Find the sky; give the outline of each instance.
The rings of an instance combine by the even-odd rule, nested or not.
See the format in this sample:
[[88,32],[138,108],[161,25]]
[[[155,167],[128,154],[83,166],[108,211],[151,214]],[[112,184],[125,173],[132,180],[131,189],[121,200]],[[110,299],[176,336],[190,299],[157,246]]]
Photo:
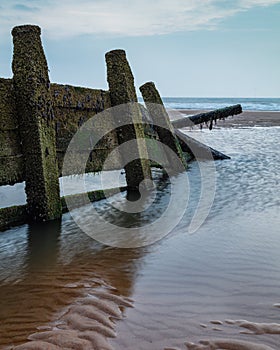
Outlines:
[[125,49],[135,78],[136,88],[148,81],[154,81],[162,96],[179,97],[280,97],[280,0],[78,0],[0,0],[0,77],[12,77],[11,67],[12,57],[12,38],[10,32],[14,26],[24,24],[36,24],[42,28],[42,40],[50,71],[50,78],[52,82],[97,88],[107,89],[105,60],[104,56],[107,51],[118,48]]

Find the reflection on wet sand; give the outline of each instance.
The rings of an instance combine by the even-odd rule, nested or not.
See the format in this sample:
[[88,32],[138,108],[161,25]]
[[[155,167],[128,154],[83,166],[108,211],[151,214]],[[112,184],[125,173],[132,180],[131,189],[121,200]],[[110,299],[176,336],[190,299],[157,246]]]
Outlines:
[[33,225],[29,227],[27,238],[27,249],[21,257],[22,261],[20,275],[22,277],[8,283],[2,283],[0,294],[1,306],[1,326],[0,345],[6,349],[111,349],[106,339],[115,336],[114,330],[116,321],[122,318],[126,308],[134,305],[129,297],[133,289],[134,280],[137,274],[137,266],[143,254],[143,250],[123,250],[103,247],[81,233],[71,233],[74,224],[69,220],[65,220],[64,229],[68,224],[68,235],[60,237],[61,225],[59,221],[45,224],[44,226]]
[[124,297],[116,296],[104,286],[101,293],[90,294],[86,297],[77,298],[72,306],[65,308],[64,314],[56,320],[55,325],[48,330],[40,331],[28,336],[29,342],[15,347],[14,350],[35,349],[48,349],[52,348],[59,349],[83,349],[87,350],[96,349],[112,349],[111,345],[108,343],[107,338],[112,338],[116,337],[115,329],[115,321],[122,318],[122,312],[121,308],[126,307],[132,307],[131,301]]

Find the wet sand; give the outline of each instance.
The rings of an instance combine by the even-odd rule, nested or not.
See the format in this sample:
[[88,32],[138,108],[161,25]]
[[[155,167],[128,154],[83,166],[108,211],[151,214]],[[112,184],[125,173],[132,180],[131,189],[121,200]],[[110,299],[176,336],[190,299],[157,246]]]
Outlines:
[[[52,222],[27,228],[27,225],[2,233],[2,239],[6,234],[10,235],[5,244],[0,245],[1,257],[10,259],[9,267],[4,268],[7,261],[2,263],[0,297],[0,349],[8,350],[12,349],[21,350],[36,349],[41,350],[62,349],[85,350],[112,350],[109,339],[116,337],[115,326],[124,316],[126,309],[133,307],[133,301],[129,296],[134,271],[133,262],[130,266],[129,271],[121,272],[129,263],[128,261],[140,258],[142,252],[136,251],[121,251],[115,256],[110,248],[101,250],[99,245],[79,232],[71,220],[66,219],[66,224],[69,236],[60,237],[60,222]],[[15,254],[9,255],[17,241],[22,249]],[[28,239],[21,232],[27,229]],[[70,217],[65,213],[63,220]],[[114,268],[119,272],[114,274]]]
[[123,318],[122,308],[133,307],[130,299],[113,294],[113,289],[107,287],[109,286],[99,280],[99,287],[91,288],[91,294],[85,297],[77,298],[73,304],[65,308],[61,316],[55,322],[52,326],[39,327],[36,332],[26,337],[29,341],[21,345],[14,347],[14,350],[47,349],[61,350],[66,349],[97,350],[101,349],[108,350],[113,350],[107,339],[116,337],[115,327],[116,321]]
[[[253,341],[247,341],[238,339],[226,338],[216,338],[212,337],[209,339],[203,339],[195,343],[188,341],[184,342],[184,349],[186,348],[190,350],[221,350],[219,349],[228,350],[274,350],[276,349],[264,344],[260,344]],[[203,328],[206,329],[212,325],[219,325],[219,327],[212,327],[212,331],[224,332],[224,327],[227,327],[228,325],[240,327],[247,330],[241,331],[238,333],[245,335],[247,334],[250,335],[280,334],[280,324],[276,323],[263,323],[251,322],[244,320],[226,320],[224,321],[214,320],[209,322],[209,325],[203,324],[199,325]],[[182,348],[165,348],[165,350],[178,350]]]
[[[249,127],[258,126],[263,127],[280,126],[280,112],[268,111],[244,111],[242,114],[230,117],[225,119],[226,120],[217,121],[217,125],[213,127],[225,127],[230,128],[245,127]],[[191,115],[210,111],[206,110],[178,110],[183,115]]]
[[[5,319],[2,319],[0,345],[0,349],[28,350],[32,349],[51,350],[73,349],[80,350],[113,350],[107,339],[116,337],[115,327],[117,322],[123,318],[124,309],[133,307],[133,300],[121,295],[120,291],[101,278],[96,271],[71,265],[65,266],[61,269],[46,271],[42,274],[37,271],[33,271],[28,278],[18,281],[14,284],[9,283],[2,287],[1,294],[5,298],[7,310]],[[8,295],[18,294],[17,298],[12,300]],[[1,312],[6,313],[3,305]],[[105,271],[102,276],[105,277]]]

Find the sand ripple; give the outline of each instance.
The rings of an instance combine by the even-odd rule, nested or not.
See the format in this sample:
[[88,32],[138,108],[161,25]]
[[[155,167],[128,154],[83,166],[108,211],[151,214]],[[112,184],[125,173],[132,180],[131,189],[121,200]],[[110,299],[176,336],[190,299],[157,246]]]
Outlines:
[[185,343],[187,349],[192,350],[276,350],[269,346],[258,344],[251,342],[237,340],[227,339],[218,339],[216,340],[202,340],[198,343],[200,344],[189,343]]
[[[253,342],[249,341],[226,338],[222,339],[205,339],[201,340],[196,343],[190,342],[184,342],[185,347],[189,350],[276,350],[268,345]],[[209,324],[220,325],[231,325],[241,327],[249,330],[249,332],[239,332],[242,334],[251,334],[256,335],[271,334],[280,334],[280,324],[276,323],[262,323],[252,322],[245,320],[226,320],[223,322],[219,320],[212,320]],[[181,350],[178,348],[166,348],[163,350]],[[203,328],[207,328],[207,325],[203,324]],[[223,328],[218,330],[223,331]],[[213,327],[212,330],[216,330]]]
[[123,318],[123,307],[132,307],[132,303],[130,299],[112,294],[112,291],[107,289],[99,290],[94,291],[91,295],[77,299],[74,305],[69,306],[62,315],[55,323],[56,325],[49,330],[41,331],[32,334],[27,337],[29,341],[13,348],[15,350],[29,350],[33,349],[52,350],[70,349],[75,350],[113,350],[107,339],[116,337],[115,328],[116,320]]
[[260,323],[252,322],[244,320],[226,320],[226,323],[239,326],[240,327],[248,329],[248,330],[252,332],[244,332],[242,333],[249,334],[258,334],[256,335],[265,334],[280,334],[280,324],[276,323]]

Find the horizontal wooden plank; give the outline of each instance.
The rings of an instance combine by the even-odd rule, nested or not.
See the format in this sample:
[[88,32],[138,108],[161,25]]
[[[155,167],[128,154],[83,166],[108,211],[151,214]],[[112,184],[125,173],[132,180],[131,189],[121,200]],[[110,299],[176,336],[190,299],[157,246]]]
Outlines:
[[23,158],[22,154],[17,156],[4,157],[0,157],[0,186],[5,185],[12,185],[16,183],[24,181],[24,165]]
[[13,80],[9,79],[0,78],[0,130],[12,130],[17,128],[18,126],[18,122],[15,101],[13,95],[13,88],[12,81]]
[[[15,206],[4,208],[0,208],[0,231],[3,231],[11,227],[22,224],[28,222],[28,216],[25,204],[20,206]],[[88,201],[92,202],[98,201],[112,196],[117,193],[125,191],[128,188],[124,187],[116,188],[106,189],[106,194],[101,190],[92,191],[87,193]],[[65,197],[61,197],[61,201],[63,213],[67,212],[68,210],[66,202],[67,202],[67,198],[71,197],[72,201],[74,199],[77,208],[87,204],[89,202],[84,200],[85,198],[84,194],[76,194]]]
[[0,130],[0,157],[2,156],[3,157],[19,155],[22,153],[21,150],[21,146],[19,134],[17,129],[13,130],[6,130],[4,131]]
[[[85,169],[82,169],[80,162],[81,154],[74,154],[70,157],[71,163],[64,167],[64,171],[68,169],[64,175],[80,174],[85,173],[94,172],[98,172],[102,171],[103,166],[104,162],[111,153],[112,149],[97,149],[99,150],[94,150],[90,152],[86,151],[82,156],[86,155],[88,158]],[[106,164],[106,170],[111,170],[122,169],[120,155],[116,157],[110,157],[109,161]],[[60,176],[62,173],[65,152],[57,152],[58,165]]]
[[0,231],[6,230],[10,227],[17,225],[23,224],[23,223],[27,222],[28,217],[27,214],[26,205],[22,205],[20,206],[14,206],[6,208],[1,208],[0,211]]
[[109,91],[99,89],[95,89],[73,86],[69,85],[51,84],[51,90],[53,101],[54,107],[67,107],[73,109],[80,110],[84,110],[88,109],[93,110],[97,113],[111,106],[110,97]]

